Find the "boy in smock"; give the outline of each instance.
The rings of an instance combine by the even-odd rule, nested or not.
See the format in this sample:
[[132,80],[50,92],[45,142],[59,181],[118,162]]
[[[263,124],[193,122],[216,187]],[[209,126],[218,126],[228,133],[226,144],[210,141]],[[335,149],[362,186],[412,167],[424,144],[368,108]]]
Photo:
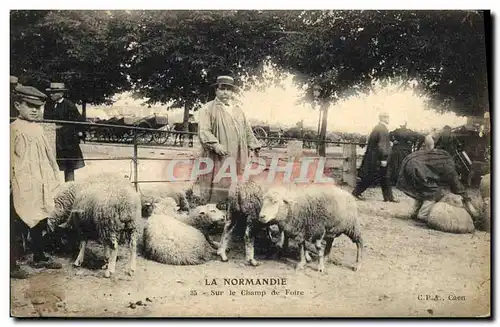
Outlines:
[[19,85],[15,89],[13,103],[19,113],[18,117],[10,126],[11,136],[11,161],[10,178],[11,190],[10,194],[11,200],[11,257],[10,262],[12,278],[28,278],[28,273],[17,264],[20,254],[19,244],[15,241],[17,234],[23,230],[29,229],[32,242],[33,258],[33,268],[61,269],[61,264],[53,261],[45,255],[44,233],[48,232],[47,220],[54,208],[54,196],[60,184],[59,171],[54,153],[44,133],[41,125],[33,121],[42,117],[42,110],[46,96],[34,87]]

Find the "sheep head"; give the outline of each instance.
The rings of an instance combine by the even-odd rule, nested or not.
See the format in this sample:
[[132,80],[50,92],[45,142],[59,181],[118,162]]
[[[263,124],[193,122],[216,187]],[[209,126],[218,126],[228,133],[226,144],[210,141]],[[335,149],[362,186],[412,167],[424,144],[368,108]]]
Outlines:
[[295,201],[290,197],[290,193],[283,189],[269,189],[264,193],[263,202],[259,217],[259,222],[266,224],[282,221],[286,218],[291,207],[295,205]]
[[199,206],[191,210],[190,215],[197,221],[197,225],[207,228],[214,227],[220,227],[224,225],[226,216],[224,211],[219,210],[216,206],[216,204],[207,204],[205,205]]

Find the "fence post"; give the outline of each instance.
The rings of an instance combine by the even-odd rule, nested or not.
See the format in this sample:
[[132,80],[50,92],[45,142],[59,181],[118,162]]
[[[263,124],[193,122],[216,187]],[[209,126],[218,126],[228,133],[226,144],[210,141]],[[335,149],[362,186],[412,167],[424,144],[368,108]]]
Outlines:
[[138,191],[138,155],[137,136],[137,130],[134,130],[133,139],[133,155],[134,175],[134,182],[136,191]]
[[343,148],[342,177],[342,181],[348,184],[349,186],[354,187],[356,186],[357,166],[356,144],[343,144]]

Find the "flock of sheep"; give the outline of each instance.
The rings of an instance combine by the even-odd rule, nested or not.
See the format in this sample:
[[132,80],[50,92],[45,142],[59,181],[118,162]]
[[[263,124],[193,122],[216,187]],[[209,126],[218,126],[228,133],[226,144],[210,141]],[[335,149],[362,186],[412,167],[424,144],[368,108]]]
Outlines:
[[[136,269],[137,254],[139,245],[145,257],[156,262],[173,265],[191,265],[203,263],[217,256],[223,261],[227,261],[228,246],[236,226],[244,230],[245,258],[247,264],[255,266],[259,264],[254,255],[254,242],[262,230],[271,244],[275,245],[280,255],[288,252],[289,240],[294,240],[298,247],[300,258],[296,268],[303,269],[307,261],[311,261],[311,251],[318,257],[318,271],[323,272],[325,268],[325,258],[329,255],[335,238],[343,234],[350,238],[357,247],[357,258],[353,271],[360,268],[363,250],[362,233],[358,219],[358,210],[356,201],[350,193],[338,187],[329,185],[310,185],[265,186],[253,181],[240,182],[230,189],[227,207],[223,212],[213,204],[199,205],[191,189],[172,189],[162,194],[139,194],[127,179],[113,174],[97,174],[85,180],[64,183],[55,199],[55,211],[48,221],[52,229],[77,235],[79,251],[73,266],[81,266],[88,240],[100,241],[104,248],[105,263],[103,267],[105,278],[115,273],[118,248],[120,244],[129,244],[128,274],[133,275]],[[212,239],[214,235],[221,235],[219,243]]]

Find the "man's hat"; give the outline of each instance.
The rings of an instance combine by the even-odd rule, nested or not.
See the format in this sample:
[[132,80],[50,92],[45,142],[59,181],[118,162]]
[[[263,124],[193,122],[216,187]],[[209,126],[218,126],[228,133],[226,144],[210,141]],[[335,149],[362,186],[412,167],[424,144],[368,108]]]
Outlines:
[[65,91],[69,90],[65,88],[65,84],[64,83],[56,82],[51,82],[50,85],[50,87],[46,89],[46,91],[51,92],[57,92]]
[[234,78],[230,76],[225,75],[221,76],[218,76],[216,82],[210,86],[226,85],[231,86],[234,90],[239,89],[234,83]]
[[34,87],[30,86],[19,85],[14,89],[14,94],[20,98],[22,100],[32,104],[40,106],[45,104],[44,103],[47,96]]
[[18,84],[18,77],[14,76],[10,76],[10,84]]

